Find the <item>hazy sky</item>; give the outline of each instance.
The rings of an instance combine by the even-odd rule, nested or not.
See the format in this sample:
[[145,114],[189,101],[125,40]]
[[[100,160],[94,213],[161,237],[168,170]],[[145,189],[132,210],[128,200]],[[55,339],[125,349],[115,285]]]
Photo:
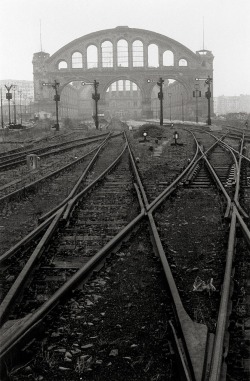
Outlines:
[[250,0],[0,0],[0,49],[1,53],[0,68],[0,79],[22,79],[33,80],[32,58],[34,53],[41,50],[40,37],[40,21],[41,19],[42,49],[51,55],[66,44],[75,39],[95,31],[112,28],[123,25],[132,28],[147,29],[164,35],[178,41],[194,52],[203,48],[203,19],[204,17],[205,43],[205,49],[211,50],[214,56],[214,95],[231,95],[250,94]]

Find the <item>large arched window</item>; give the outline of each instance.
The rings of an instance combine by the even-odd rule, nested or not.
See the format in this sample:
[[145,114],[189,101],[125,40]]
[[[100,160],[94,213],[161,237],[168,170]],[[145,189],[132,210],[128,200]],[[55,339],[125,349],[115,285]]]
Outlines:
[[137,40],[133,42],[132,47],[133,65],[133,67],[142,67],[144,66],[143,53],[143,43],[139,40]]
[[117,63],[118,67],[128,67],[128,44],[126,40],[122,39],[118,41],[117,46]]
[[60,70],[61,69],[67,69],[68,67],[68,66],[66,61],[60,61],[58,65],[58,69]]
[[109,41],[104,41],[101,46],[102,58],[102,67],[113,67],[113,46],[111,42]]
[[82,58],[82,54],[80,52],[76,52],[72,54],[72,68],[81,68],[83,67]]
[[124,89],[123,84],[124,86],[123,80],[119,80],[118,83],[118,88],[117,86],[118,91],[123,91]]
[[113,82],[110,87],[110,91],[114,91],[112,92],[116,91],[117,87],[117,82]]
[[97,47],[94,45],[89,45],[87,49],[87,68],[97,68],[98,66],[98,56]]
[[131,82],[129,80],[125,80],[125,91],[130,91],[130,86]]
[[179,66],[188,66],[188,64],[186,59],[180,59],[179,62]]
[[174,55],[172,51],[168,50],[166,50],[163,55],[163,66],[174,66]]
[[133,82],[132,83],[132,90],[134,91],[138,91],[139,90],[137,85]]
[[139,91],[140,93],[140,90],[136,84],[137,83],[132,82],[129,80],[119,80],[115,82],[114,82],[108,87],[106,91],[107,93],[112,92],[122,92]]
[[158,46],[155,44],[150,44],[148,47],[148,67],[159,67],[159,59]]

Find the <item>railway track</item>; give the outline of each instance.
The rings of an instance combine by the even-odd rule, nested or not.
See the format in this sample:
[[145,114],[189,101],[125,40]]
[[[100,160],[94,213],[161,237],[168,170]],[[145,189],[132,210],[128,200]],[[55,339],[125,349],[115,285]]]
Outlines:
[[[95,195],[95,190],[91,191],[90,197],[83,211],[76,209],[83,203],[79,201],[87,189],[82,190],[66,207],[62,207],[53,218],[54,227],[60,221],[61,230],[49,250],[48,261],[41,265],[46,271],[45,277],[56,252],[65,251],[65,244],[69,246],[68,250],[74,255],[79,244],[79,251],[90,249],[93,258],[72,276],[71,271],[76,271],[78,258],[70,266],[64,265],[63,269],[67,282],[46,301],[47,296],[34,286],[29,288],[36,291],[35,296],[26,295],[31,313],[18,322],[11,336],[7,328],[5,332],[5,342],[1,357],[7,362],[22,337],[27,336],[27,328],[30,332],[45,314],[44,310],[45,306],[49,310],[58,303],[60,292],[64,295],[88,278],[95,262],[99,265],[105,255],[114,252],[122,262],[123,257],[131,256],[131,250],[125,255],[123,251],[117,251],[127,234],[136,235],[138,224],[148,220],[151,239],[155,253],[162,263],[168,286],[168,297],[174,302],[164,318],[168,322],[167,335],[163,338],[173,343],[164,351],[168,368],[165,374],[169,374],[169,379],[176,379],[175,369],[170,370],[169,364],[172,364],[172,351],[174,347],[175,360],[178,364],[182,379],[189,380],[222,380],[228,370],[225,366],[224,347],[227,353],[230,346],[227,339],[227,325],[230,320],[229,314],[232,264],[237,219],[246,243],[250,233],[244,223],[246,214],[236,201],[239,181],[240,163],[235,164],[239,170],[231,190],[230,196],[225,190],[226,178],[215,165],[225,157],[215,142],[215,155],[197,147],[196,153],[190,163],[181,166],[176,178],[159,195],[159,188],[148,187],[145,192],[133,159],[130,164],[121,161],[121,171],[118,175],[119,182],[114,180],[114,174],[109,174],[105,183],[106,191],[100,188],[100,194]],[[90,239],[77,239],[78,231],[75,235],[74,218],[84,232],[89,229],[91,219],[98,214],[95,208],[102,210],[103,200],[107,200],[108,209],[115,210],[119,213],[119,204],[122,212],[116,218],[120,219],[124,214],[124,206],[131,218],[123,222],[123,230],[118,224],[117,231],[112,231],[114,223],[106,225],[107,217],[99,223],[91,224],[92,234],[94,225],[105,227],[104,235],[107,239],[104,246],[102,241],[91,251]],[[98,370],[99,360],[83,353],[93,345],[80,347],[75,335],[75,351],[73,343],[68,351],[49,340],[50,346],[55,344],[58,356],[68,367],[59,371],[73,370],[77,374],[83,373],[87,379],[93,379],[92,367],[102,374],[103,370]],[[204,160],[209,171],[226,202],[222,202],[218,192],[211,188],[203,189],[182,187],[199,162]],[[93,291],[95,280],[85,289],[85,295],[88,299],[79,291],[80,303],[74,294],[70,309],[64,312],[62,304],[59,308],[60,314],[67,321],[67,311],[76,316],[88,315],[88,310],[95,302],[96,289]],[[124,188],[124,172],[122,165],[133,166],[133,175],[138,185],[134,187],[139,198],[136,207],[131,208],[131,200],[120,199],[117,204],[114,194],[121,195]],[[138,375],[136,362],[131,364],[125,353],[122,364]],[[206,294],[190,291],[190,285],[197,288],[203,286],[210,292]],[[62,261],[56,259],[54,265],[58,264],[60,269],[51,275],[62,279],[61,271]],[[59,329],[63,324],[61,320],[53,337],[67,338]],[[99,284],[106,284],[111,274],[110,270],[104,274],[105,280],[99,278]],[[219,288],[223,284],[221,299],[218,291],[212,301],[209,295]],[[126,169],[129,174],[127,196],[131,197],[131,172]],[[70,332],[78,332],[81,326],[72,324]],[[93,241],[100,240],[103,234],[99,230]],[[33,311],[39,300],[44,303],[38,310]],[[66,222],[71,213],[71,208],[78,203],[70,220]],[[111,377],[110,371],[104,371],[103,379]],[[116,237],[109,240],[108,227]],[[230,225],[223,218],[226,209]],[[233,161],[226,158],[227,167],[231,166]],[[85,319],[85,327],[92,327],[95,323],[89,324]],[[247,375],[246,362],[241,371]],[[146,371],[150,370],[150,360],[147,361]],[[143,245],[147,248],[151,245],[147,240]],[[211,156],[212,164],[208,160],[208,152]],[[204,222],[204,230],[198,228]],[[117,349],[111,356],[117,357]],[[215,283],[211,280],[216,272]],[[75,368],[69,365],[74,360]],[[62,230],[68,234],[66,240]],[[209,282],[202,282],[204,276]],[[21,311],[16,307],[16,315]],[[64,353],[64,359],[60,357],[60,353]],[[177,323],[172,316],[178,317]],[[195,235],[195,226],[199,234]],[[193,179],[188,179],[190,185]],[[218,270],[218,256],[220,265]],[[198,274],[201,282],[196,278]],[[226,270],[224,275],[224,262]],[[46,291],[50,288],[47,284]],[[119,367],[116,362],[117,372]],[[217,313],[217,319],[213,316]]]
[[36,149],[32,149],[21,153],[14,153],[7,156],[0,157],[0,171],[10,170],[8,169],[14,168],[20,165],[26,164],[26,160],[27,155],[32,154],[39,155],[40,159],[48,156],[60,154],[79,147],[86,144],[86,141],[92,140],[97,140],[108,134],[103,134],[99,136],[95,135],[91,137],[87,137],[75,139],[74,140],[56,144],[57,145],[50,145],[42,148]]
[[[3,228],[0,240],[1,244],[1,254],[9,247],[10,243],[14,244],[18,241],[19,235],[19,227],[20,223],[25,223],[26,227],[26,234],[36,226],[41,215],[48,212],[52,208],[59,204],[65,197],[72,196],[71,188],[76,185],[75,193],[87,175],[84,172],[88,165],[93,165],[98,148],[100,151],[104,142],[103,140],[101,144],[97,143],[91,143],[80,150],[85,154],[81,156],[79,150],[76,158],[76,152],[69,157],[69,164],[62,166],[61,162],[53,166],[46,167],[44,171],[47,174],[41,178],[41,170],[27,179],[25,179],[21,182],[15,184],[16,190],[7,194],[1,198],[1,209],[0,224]],[[23,183],[24,181],[26,185],[18,189]],[[9,239],[11,230],[14,234]],[[51,172],[51,169],[60,168]],[[28,180],[33,182],[27,184]],[[5,223],[7,218],[8,224]]]
[[46,181],[46,178],[52,178],[53,176],[57,177],[59,173],[76,165],[82,161],[82,157],[84,156],[93,149],[97,146],[98,142],[91,142],[91,141],[84,146],[77,149],[75,149],[67,155],[63,154],[58,160],[51,161],[51,158],[43,160],[41,164],[38,169],[30,171],[28,170],[22,171],[22,175],[15,179],[11,181],[8,180],[17,172],[15,171],[8,171],[8,175],[5,176],[7,181],[4,185],[0,187],[0,203],[5,202],[11,198],[13,201],[14,196],[20,199],[22,193],[28,192],[28,188],[32,188],[31,184],[37,180],[37,184]]
[[[5,145],[1,148],[2,150],[0,153],[0,157],[3,158],[12,154],[24,152],[32,148],[36,145],[43,144],[49,141],[51,141],[55,139],[58,140],[68,139],[69,135],[75,134],[73,133],[75,132],[71,132],[67,133],[59,133],[57,134],[53,133],[49,133],[44,136],[39,138],[35,138],[27,140],[21,141],[4,141],[0,142],[1,145]],[[6,144],[8,147],[8,145],[12,146],[13,145],[19,145],[21,146],[9,149],[5,147]]]

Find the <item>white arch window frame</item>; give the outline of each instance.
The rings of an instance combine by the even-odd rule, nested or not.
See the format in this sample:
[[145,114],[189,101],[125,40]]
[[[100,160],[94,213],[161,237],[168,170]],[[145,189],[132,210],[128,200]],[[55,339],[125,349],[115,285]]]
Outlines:
[[187,67],[188,65],[188,60],[187,59],[183,57],[184,58],[180,58],[178,62],[178,66],[183,67]]
[[144,45],[142,41],[138,39],[132,42],[132,63],[133,67],[144,67]]
[[174,56],[174,52],[172,50],[168,49],[166,49],[163,53],[163,66],[174,66],[175,57]]
[[71,61],[72,69],[76,69],[83,68],[83,54],[81,52],[77,51],[76,51],[72,53],[71,57]]
[[[148,46],[147,51],[148,49],[148,60],[147,65],[148,63],[148,68],[158,68],[159,66],[159,47],[158,45],[154,43],[150,43]],[[154,49],[155,51],[155,52],[153,51]]]
[[107,93],[110,93],[118,91],[122,92],[127,91],[134,91],[141,92],[141,90],[136,83],[128,79],[118,79],[111,83],[106,90]]
[[120,67],[128,67],[129,65],[128,45],[128,43],[126,39],[122,38],[117,41],[117,66]]
[[[104,68],[113,68],[114,66],[114,60],[113,58],[114,50],[112,41],[106,40],[102,42],[101,47],[101,67]],[[106,44],[107,46],[104,45]]]
[[[63,70],[68,69],[68,64],[66,60],[63,59],[59,61],[57,65],[58,70]],[[59,67],[63,64],[67,64],[66,65],[65,67]]]
[[87,47],[86,51],[87,61],[87,69],[98,68],[98,49],[96,45],[95,44],[91,44]]

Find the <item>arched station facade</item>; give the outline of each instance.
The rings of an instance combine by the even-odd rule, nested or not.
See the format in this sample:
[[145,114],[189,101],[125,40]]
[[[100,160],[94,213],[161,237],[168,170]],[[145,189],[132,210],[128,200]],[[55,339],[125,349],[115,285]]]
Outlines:
[[[195,53],[180,43],[163,35],[147,30],[119,26],[113,29],[101,30],[81,37],[64,46],[51,56],[43,51],[33,54],[33,65],[35,101],[48,111],[54,107],[53,102],[54,90],[41,84],[59,82],[58,93],[61,97],[60,108],[62,117],[84,117],[92,108],[93,86],[82,86],[82,82],[91,84],[95,80],[99,82],[98,91],[100,93],[99,112],[110,115],[123,117],[123,112],[129,111],[128,117],[149,118],[158,117],[159,105],[157,80],[161,77],[164,81],[163,93],[164,97],[163,102],[164,118],[181,119],[194,119],[197,109],[200,117],[207,118],[207,100],[205,96],[206,87],[203,79],[197,82],[196,78],[206,79],[213,76],[213,56],[210,50],[200,50]],[[198,88],[202,96],[194,99],[194,92]]]

